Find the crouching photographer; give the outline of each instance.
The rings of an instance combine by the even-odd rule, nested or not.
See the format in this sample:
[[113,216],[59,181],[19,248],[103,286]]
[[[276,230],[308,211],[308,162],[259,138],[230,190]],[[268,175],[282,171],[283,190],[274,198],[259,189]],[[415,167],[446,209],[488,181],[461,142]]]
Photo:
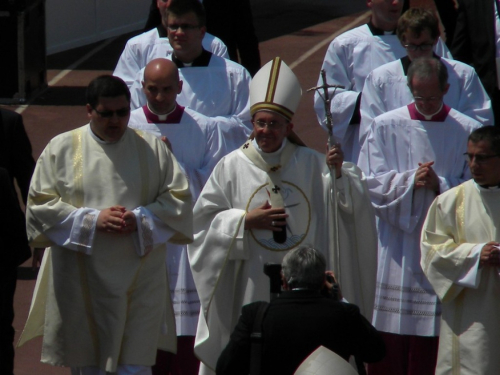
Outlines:
[[324,257],[318,250],[303,246],[289,252],[283,259],[281,275],[283,292],[269,303],[265,302],[256,302],[243,306],[241,315],[228,344],[217,361],[216,374],[221,375],[248,374],[273,374],[292,375],[304,359],[321,345],[326,347],[348,361],[352,354],[365,362],[377,362],[385,356],[385,347],[382,339],[377,331],[361,314],[357,306],[339,301],[340,295],[333,299],[331,295],[325,296],[324,289],[330,292],[334,284],[327,281],[327,275],[333,276],[330,272],[326,273],[326,262]]

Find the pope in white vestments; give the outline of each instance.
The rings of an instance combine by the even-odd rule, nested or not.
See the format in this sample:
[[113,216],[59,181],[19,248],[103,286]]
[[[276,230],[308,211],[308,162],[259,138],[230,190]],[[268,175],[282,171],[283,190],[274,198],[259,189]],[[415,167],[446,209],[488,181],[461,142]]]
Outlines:
[[[406,55],[406,51],[394,32],[404,1],[393,1],[390,6],[384,1],[376,1],[368,0],[367,2],[372,11],[372,17],[369,23],[350,30],[338,36],[330,43],[321,68],[326,73],[327,85],[340,85],[344,88],[337,88],[331,102],[331,109],[334,125],[334,135],[342,144],[345,151],[347,161],[357,162],[360,149],[359,139],[360,101],[363,95],[362,91],[367,75],[376,68]],[[314,100],[314,106],[320,125],[327,130],[324,105],[321,97],[322,91],[317,91]],[[436,55],[452,58],[444,42],[440,39],[434,49]],[[324,85],[320,74],[318,81],[318,86]],[[387,23],[383,21],[393,18],[393,22]],[[330,87],[329,92],[333,95],[334,89]]]
[[[284,137],[292,136],[290,120],[301,97],[300,85],[294,74],[278,57],[261,69],[252,80],[251,97],[255,137],[221,160],[215,168],[195,206],[195,242],[188,247],[189,259],[202,305],[197,333],[195,351],[204,364],[200,373],[211,373],[236,323],[243,305],[258,300],[269,300],[269,278],[262,273],[265,262],[280,263],[287,251],[301,244],[309,244],[325,252],[331,267],[334,256],[330,251],[333,245],[334,207],[337,205],[340,249],[340,281],[344,296],[351,302],[358,304],[365,315],[371,316],[375,276],[376,248],[373,215],[361,171],[351,163],[341,164],[343,156],[339,147],[333,147],[328,154],[328,160],[338,165],[337,196],[332,198],[330,172],[325,162],[325,156],[305,147],[293,143]],[[287,234],[281,243],[272,235],[281,229]]]
[[500,342],[500,301],[498,297],[500,290],[500,186],[500,129],[488,126],[473,132],[469,139],[466,153],[474,180],[468,181],[437,197],[430,208],[422,232],[422,251],[421,266],[442,303],[442,312],[438,359],[436,375],[452,374],[471,375],[495,375],[500,373],[500,357],[497,352]]
[[48,246],[38,278],[30,314],[19,344],[43,334],[42,362],[60,366],[70,366],[74,369],[91,369],[122,374],[122,366],[148,367],[155,363],[157,347],[175,352],[176,332],[165,267],[165,242],[184,244],[192,240],[191,197],[187,181],[165,144],[152,135],[127,128],[130,111],[128,89],[123,81],[113,76],[101,76],[92,81],[88,90],[89,103],[87,109],[91,124],[57,136],[51,140],[39,158],[31,184],[27,209],[27,229],[31,244],[36,247]]

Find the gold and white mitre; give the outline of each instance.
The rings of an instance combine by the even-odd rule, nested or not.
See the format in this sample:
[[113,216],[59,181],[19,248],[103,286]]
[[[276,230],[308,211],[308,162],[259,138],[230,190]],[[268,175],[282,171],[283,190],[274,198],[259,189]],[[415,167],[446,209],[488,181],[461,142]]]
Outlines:
[[250,86],[250,104],[252,117],[257,111],[266,110],[276,112],[282,115],[290,122],[301,100],[302,90],[299,81],[293,72],[283,61],[280,57],[276,57],[263,66],[256,74],[252,80]]

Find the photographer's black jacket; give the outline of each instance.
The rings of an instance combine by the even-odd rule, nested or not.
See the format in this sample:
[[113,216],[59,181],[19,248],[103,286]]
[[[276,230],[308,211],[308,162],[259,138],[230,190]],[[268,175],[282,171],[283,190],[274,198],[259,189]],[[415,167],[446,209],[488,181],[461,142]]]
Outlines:
[[[263,321],[262,374],[292,375],[304,359],[321,345],[333,351],[347,360],[352,355],[358,356],[365,362],[377,362],[385,356],[385,345],[377,330],[361,315],[357,306],[341,302],[322,296],[319,292],[306,290],[284,292],[276,299],[271,302]],[[250,336],[257,311],[262,302],[256,302],[242,307],[242,313],[229,342],[219,358],[216,371],[217,375],[249,374],[251,345]]]

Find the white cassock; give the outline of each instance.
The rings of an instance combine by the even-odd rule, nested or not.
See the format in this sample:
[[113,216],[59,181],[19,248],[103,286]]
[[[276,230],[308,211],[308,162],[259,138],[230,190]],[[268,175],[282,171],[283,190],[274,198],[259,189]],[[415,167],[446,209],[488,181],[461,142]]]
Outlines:
[[[172,145],[172,151],[187,177],[194,203],[216,164],[226,153],[220,142],[220,137],[217,126],[209,118],[182,106],[177,105],[176,109],[170,114],[161,119],[150,111],[147,106],[133,111],[130,118],[129,127],[149,132],[159,137],[166,136]],[[192,336],[196,335],[196,330],[200,308],[199,300],[191,272],[187,255],[187,249],[185,245],[169,245],[167,253],[167,266],[170,289],[176,321],[177,336]]]
[[[370,318],[373,306],[376,259],[376,235],[374,225],[374,218],[361,170],[351,163],[344,163],[341,178],[336,180],[338,188],[338,200],[332,203],[330,188],[330,174],[325,162],[325,156],[305,147],[300,147],[286,141],[280,150],[267,154],[258,151],[255,141],[248,141],[242,147],[223,158],[216,167],[197,201],[194,211],[195,222],[194,226],[195,242],[188,247],[189,258],[202,306],[196,339],[195,352],[203,363],[201,373],[211,373],[221,352],[229,340],[229,336],[237,322],[243,305],[260,300],[269,300],[269,279],[263,272],[263,265],[268,262],[280,264],[286,252],[300,245],[309,245],[323,251],[331,267],[330,249],[333,243],[333,204],[337,203],[339,219],[341,286],[345,299],[360,306],[362,313]],[[282,244],[274,242],[271,230],[244,230],[245,214],[268,201],[275,190],[269,182],[267,171],[273,166],[280,165],[275,175],[279,177],[278,187],[283,197],[287,215],[287,241]],[[251,149],[261,157],[252,156]]]
[[471,180],[436,198],[429,210],[422,233],[422,267],[442,303],[442,313],[438,357],[436,371],[437,375],[454,374],[496,375],[500,373],[500,357],[497,352],[500,342],[500,300],[498,296],[500,292],[500,272],[498,267],[484,265],[479,267],[479,255],[484,244],[491,241],[500,241],[500,189],[496,188],[489,189],[480,187]]
[[[407,72],[411,62],[406,55],[401,59],[386,64],[372,71],[366,78],[361,101],[361,118],[359,138],[361,146],[366,136],[373,119],[377,116],[394,109],[399,108],[413,102],[413,97],[407,83]],[[474,69],[470,66],[461,62],[444,58],[440,59],[447,68],[449,89],[443,100],[447,105],[485,125],[493,125],[493,115],[490,99]]]
[[[148,62],[156,58],[166,58],[173,50],[169,42],[166,31],[162,25],[143,33],[128,40],[114,70],[113,75],[122,78],[130,89],[135,79],[138,72],[146,66]],[[206,32],[202,42],[203,48],[216,55],[225,58],[229,58],[226,45],[218,38]]]
[[[358,97],[364,85],[365,79],[372,70],[382,65],[400,58],[406,55],[406,51],[395,34],[385,35],[374,35],[367,23],[342,34],[334,39],[330,44],[325,56],[322,67],[325,71],[328,84],[345,86],[345,89],[337,89],[334,97],[331,101],[331,110],[333,118],[334,136],[342,145],[346,160],[356,163],[358,158],[360,148],[359,141],[359,123],[349,125],[355,111]],[[327,131],[324,103],[320,96],[324,92],[320,90],[315,93],[314,106],[320,125]],[[452,57],[450,53],[440,38],[434,50],[438,56]],[[320,74],[317,85],[324,85]],[[333,89],[329,89],[330,96],[333,95]]]
[[[227,151],[231,151],[237,148],[246,141],[252,130],[249,100],[249,88],[251,77],[247,70],[235,62],[213,55],[208,56],[205,50],[202,66],[180,67],[179,72],[180,78],[183,82],[182,92],[177,96],[177,103],[211,118],[216,122],[220,130]],[[146,105],[146,98],[142,90],[142,84],[144,68],[137,75],[131,89],[131,105],[133,109]],[[173,58],[170,53],[168,59]]]
[[[50,247],[45,254],[38,278],[28,319],[19,344],[43,334],[42,362],[58,366],[84,367],[96,366],[109,372],[115,372],[118,365],[152,366],[155,362],[157,348],[176,352],[176,332],[165,267],[165,241],[180,244],[190,242],[192,237],[192,203],[187,181],[165,144],[149,134],[128,129],[117,143],[108,143],[98,140],[88,125],[60,135],[51,140],[39,158],[31,183],[27,211],[27,231],[32,247]],[[111,234],[96,230],[96,220],[101,210],[115,205],[121,205],[135,212],[138,231],[127,235]]]
[[358,163],[366,175],[371,198],[378,220],[379,247],[377,281],[373,323],[378,330],[395,334],[423,336],[437,336],[439,332],[439,320],[441,309],[438,299],[420,267],[420,232],[428,209],[437,194],[426,188],[414,189],[415,174],[419,163],[434,161],[433,169],[439,178],[440,193],[444,192],[470,178],[470,173],[463,155],[469,134],[482,124],[446,106],[442,110],[432,121],[420,121],[414,103],[376,117],[361,151]]

